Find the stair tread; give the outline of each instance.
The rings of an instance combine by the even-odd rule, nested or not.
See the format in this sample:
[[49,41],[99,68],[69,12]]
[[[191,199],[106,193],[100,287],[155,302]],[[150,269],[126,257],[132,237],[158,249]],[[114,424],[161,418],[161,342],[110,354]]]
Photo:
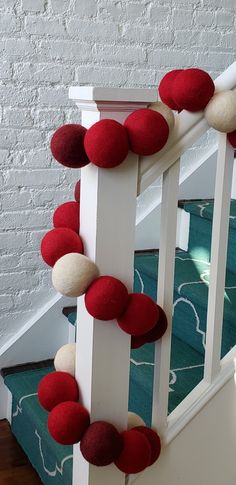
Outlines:
[[[185,211],[198,216],[205,219],[212,220],[213,218],[214,200],[195,200],[197,201],[185,202],[184,201],[183,207]],[[229,223],[230,227],[236,228],[236,200],[232,198],[230,206],[230,216]]]
[[[7,375],[4,380],[5,383],[11,392],[13,397],[12,420],[12,430],[20,444],[30,459],[31,462],[38,472],[44,484],[51,483],[56,467],[56,463],[59,467],[66,458],[72,454],[72,446],[62,446],[55,442],[48,432],[47,427],[47,422],[48,414],[40,405],[38,401],[37,391],[40,380],[48,373],[55,369],[52,367],[45,367],[42,369],[29,370]],[[71,466],[69,467],[66,460],[65,466],[63,467],[64,473],[64,481],[66,476],[70,483],[71,476]],[[60,472],[57,472],[59,479],[53,483],[63,483]]]
[[[201,306],[207,306],[208,291],[208,287],[210,271],[210,263],[201,259],[193,258],[191,254],[183,251],[177,251],[175,258],[175,281],[174,285],[176,291],[180,296],[189,297]],[[228,270],[226,273],[225,298],[225,316],[230,319],[235,318],[236,312],[236,275]],[[158,257],[158,253],[154,254],[144,254],[135,256],[135,269],[144,273],[153,279],[157,278]]]

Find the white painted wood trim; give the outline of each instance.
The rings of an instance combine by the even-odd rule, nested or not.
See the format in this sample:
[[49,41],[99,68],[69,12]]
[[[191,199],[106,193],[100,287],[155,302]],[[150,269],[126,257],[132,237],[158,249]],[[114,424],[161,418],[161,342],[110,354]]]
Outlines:
[[[184,110],[180,114],[175,117],[175,127],[167,143],[162,150],[155,155],[148,157],[140,157],[140,160],[138,193],[140,193],[144,190],[181,156],[193,143],[209,129],[209,127],[204,116],[204,111],[197,113],[190,113]],[[222,73],[215,81],[216,90],[221,91],[227,89],[236,89],[236,61],[231,66]]]
[[190,213],[186,212],[184,209],[178,208],[178,211],[177,216],[178,214],[177,223],[177,228],[176,247],[184,251],[188,251],[189,236],[190,224]]
[[[211,398],[212,400],[218,391],[219,392],[233,375],[236,375],[236,345],[222,360],[221,370],[214,382],[211,384],[201,381],[193,390],[175,409],[168,417],[168,428],[162,438],[162,444],[167,447],[173,439],[178,435],[201,410]],[[130,475],[129,478],[128,484],[132,485],[142,478],[145,485],[145,471],[137,475]]]
[[110,88],[104,87],[82,86],[75,86],[69,88],[69,99],[84,101],[88,102],[95,101],[102,102],[100,101],[119,102],[124,102],[124,101],[129,103],[136,102],[140,103],[143,102],[147,104],[157,101],[157,89],[129,88]]
[[155,346],[155,360],[154,375],[152,424],[162,436],[166,429],[167,423],[167,416],[169,388],[170,354],[171,348],[172,320],[174,274],[175,262],[176,232],[179,179],[180,159],[175,164],[164,173],[163,177],[162,198],[161,215],[160,238],[159,264],[158,267],[158,304],[165,310],[168,320],[168,328],[162,339],[158,341]]
[[28,332],[38,321],[40,319],[54,306],[62,299],[62,296],[58,293],[48,302],[39,310],[36,313],[29,321],[27,321],[25,325],[21,327],[19,331],[3,345],[0,349],[0,357],[4,355],[20,338],[24,336],[24,334]]
[[[138,166],[138,157],[130,152],[127,160],[117,167],[111,170],[102,170],[91,164],[83,168],[81,178],[81,223],[80,232],[85,244],[85,252],[98,266],[101,274],[109,274],[121,279],[131,292],[133,285],[133,266]],[[120,430],[126,429],[127,425],[129,377],[130,336],[121,331],[114,321],[110,322],[98,321],[87,313],[84,303],[84,298],[80,297],[78,301],[78,316],[76,358],[76,377],[79,381],[81,400],[90,413],[92,422],[101,419],[111,422]],[[73,484],[88,485],[125,485],[125,476],[113,465],[98,468],[91,465],[82,457],[79,445],[74,445]],[[77,99],[76,105],[83,108],[82,115],[82,124],[87,127],[100,119],[107,117],[107,105],[105,111],[103,102],[89,103],[89,111],[85,110],[87,106]],[[130,111],[136,109],[137,103],[128,101],[126,105],[112,102],[113,110],[109,112],[109,117],[122,122],[127,115],[127,105],[130,106]]]
[[208,401],[214,397],[214,396],[236,372],[236,346],[221,360],[221,369],[214,381],[210,384],[202,380],[185,399],[175,409],[168,418],[168,428],[164,438],[164,442],[167,446],[177,435],[200,411]]
[[234,157],[234,150],[227,140],[227,134],[219,134],[219,144],[217,164],[215,192],[213,222],[212,230],[211,259],[209,289],[208,304],[205,358],[204,379],[208,382],[212,382],[217,375],[220,369],[220,363],[223,319],[224,301],[224,294],[226,267],[228,239],[229,219]]

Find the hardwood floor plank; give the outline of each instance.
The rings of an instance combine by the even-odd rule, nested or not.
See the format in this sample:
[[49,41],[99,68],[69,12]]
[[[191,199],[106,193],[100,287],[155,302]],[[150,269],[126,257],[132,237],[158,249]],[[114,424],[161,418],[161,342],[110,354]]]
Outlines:
[[42,483],[36,472],[30,463],[26,455],[11,432],[10,426],[7,420],[1,420],[0,423],[0,485],[42,485]]

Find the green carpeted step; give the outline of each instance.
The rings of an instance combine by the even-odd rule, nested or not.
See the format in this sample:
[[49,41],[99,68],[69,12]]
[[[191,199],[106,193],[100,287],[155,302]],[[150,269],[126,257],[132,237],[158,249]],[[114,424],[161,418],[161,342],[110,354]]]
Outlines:
[[47,430],[47,418],[48,414],[39,404],[37,394],[38,384],[43,377],[54,369],[52,366],[47,368],[30,370],[7,375],[4,379],[6,385],[11,392],[13,397],[12,410],[12,430],[22,448],[25,452],[45,485],[69,485],[72,481],[72,446],[62,446],[56,443],[50,436]]
[[[47,419],[48,413],[42,409],[38,402],[37,393],[38,384],[43,377],[54,369],[52,366],[48,368],[29,370],[10,374],[5,377],[5,383],[13,395],[12,420],[12,430],[45,485],[53,484],[58,485],[70,485],[72,481],[72,446],[60,446],[49,435],[47,429]],[[169,399],[169,413],[173,410],[195,386],[202,379],[203,371],[203,356],[178,338],[174,337],[172,342]],[[147,344],[139,349],[132,350],[131,355],[129,401],[129,409],[139,414],[145,421],[147,425],[151,425],[152,396],[154,361],[154,344]]]
[[[204,354],[205,335],[206,329],[207,309],[208,287],[210,268],[210,263],[199,258],[192,258],[191,254],[177,250],[175,260],[174,304],[173,323],[173,334],[199,352]],[[224,304],[224,316],[222,346],[222,355],[224,355],[236,344],[236,275],[227,271]],[[156,298],[157,284],[158,253],[152,254],[143,253],[135,255],[135,287],[136,291],[144,291],[149,294],[152,298]]]
[[[189,213],[197,215],[199,217],[208,219],[212,221],[213,218],[214,202],[213,200],[203,200],[199,201],[184,202],[184,210]],[[230,227],[232,227],[236,229],[236,199],[232,199],[230,205],[230,214],[229,223]]]
[[[202,258],[210,262],[211,243],[212,225],[214,201],[193,201],[184,203],[183,209],[190,213],[190,220],[189,243],[188,252],[194,257]],[[231,200],[230,210],[229,229],[227,263],[227,269],[236,275],[236,250],[235,252],[236,244],[236,200]]]

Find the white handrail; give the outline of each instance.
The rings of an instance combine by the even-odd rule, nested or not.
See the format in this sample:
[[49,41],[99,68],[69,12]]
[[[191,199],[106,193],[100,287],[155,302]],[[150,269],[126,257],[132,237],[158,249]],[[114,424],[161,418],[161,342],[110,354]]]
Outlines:
[[[210,128],[204,116],[204,112],[190,113],[186,111],[182,111],[176,118],[175,127],[167,143],[161,151],[152,156],[139,158],[139,178],[138,193],[142,192],[168,168],[190,147]],[[216,90],[219,91],[236,88],[236,62],[233,62],[221,75],[216,78],[215,83]]]

